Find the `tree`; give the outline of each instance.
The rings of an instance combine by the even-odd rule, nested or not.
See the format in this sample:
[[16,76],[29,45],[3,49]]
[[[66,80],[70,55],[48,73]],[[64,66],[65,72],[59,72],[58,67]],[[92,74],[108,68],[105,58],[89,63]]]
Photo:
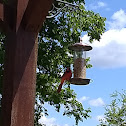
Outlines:
[[111,96],[113,100],[112,100],[110,104],[105,107],[106,112],[104,113],[105,117],[104,117],[105,119],[100,120],[100,125],[98,126],[126,126],[126,90],[125,91],[124,89],[122,93],[118,92],[117,91],[112,94]]
[[[71,89],[70,90],[70,86],[69,82],[67,83],[59,94],[57,92],[57,88],[60,82],[60,75],[64,70],[65,66],[66,67],[73,63],[72,57],[69,57],[68,52],[72,53],[72,52],[68,50],[68,46],[78,41],[78,39],[82,32],[87,33],[90,38],[90,42],[91,42],[95,39],[100,41],[100,36],[101,36],[105,29],[105,18],[101,17],[100,15],[96,13],[96,14],[92,11],[86,11],[84,5],[84,1],[82,0],[67,0],[67,2],[73,3],[78,5],[80,7],[73,10],[72,9],[74,8],[65,8],[55,17],[48,19],[44,22],[43,26],[39,33],[38,38],[38,50],[37,73],[36,95],[35,116],[35,126],[41,126],[41,125],[38,121],[41,117],[43,112],[46,115],[48,115],[48,112],[46,108],[44,108],[44,104],[45,102],[52,106],[56,109],[57,112],[61,111],[60,110],[61,105],[65,106],[64,107],[64,111],[63,115],[66,115],[70,117],[72,116],[76,119],[76,123],[77,125],[79,121],[83,121],[83,119],[87,119],[89,116],[90,109],[84,109],[81,103],[77,101],[76,97],[76,93]],[[3,72],[4,58],[5,38],[6,38],[1,32],[0,37],[0,90],[1,93],[2,86]],[[62,5],[55,1],[55,5],[58,6],[64,6]]]

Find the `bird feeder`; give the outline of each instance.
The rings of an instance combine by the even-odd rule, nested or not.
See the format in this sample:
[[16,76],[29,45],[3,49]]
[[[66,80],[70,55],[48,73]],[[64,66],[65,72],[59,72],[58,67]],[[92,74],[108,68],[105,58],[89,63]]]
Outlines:
[[83,45],[82,40],[80,40],[80,43],[76,43],[70,46],[69,45],[69,49],[74,51],[74,77],[70,79],[71,84],[80,85],[86,85],[90,83],[90,79],[86,79],[86,51],[92,50],[92,47],[90,45],[84,44]]

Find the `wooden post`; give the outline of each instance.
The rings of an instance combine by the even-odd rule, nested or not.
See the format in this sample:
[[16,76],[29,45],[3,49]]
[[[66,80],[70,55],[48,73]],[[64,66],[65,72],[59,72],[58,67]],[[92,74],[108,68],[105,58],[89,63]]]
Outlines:
[[[4,75],[3,91],[2,98],[2,122],[1,126],[34,126],[34,108],[35,96],[36,80],[36,76],[37,54],[37,35],[39,31],[40,27],[41,28],[49,9],[50,9],[52,4],[53,0],[37,0],[39,1],[33,0],[8,0],[8,4],[4,5],[4,11],[3,9],[4,16],[0,11],[0,20],[6,27],[6,33],[5,54]],[[3,7],[0,3],[0,9],[1,11]]]
[[3,91],[2,108],[2,126],[33,126],[34,122],[34,110],[35,92],[36,72],[37,51],[37,43],[35,34],[31,32],[27,32],[21,27],[20,27],[17,33],[10,31],[7,33],[6,48],[5,64],[4,79]]

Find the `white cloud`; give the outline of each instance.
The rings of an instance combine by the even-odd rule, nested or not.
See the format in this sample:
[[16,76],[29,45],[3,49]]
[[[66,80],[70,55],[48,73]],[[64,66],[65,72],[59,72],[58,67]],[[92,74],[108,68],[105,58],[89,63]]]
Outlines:
[[[88,52],[88,56],[92,57],[91,58],[91,63],[94,67],[107,68],[111,68],[126,67],[126,57],[125,59],[126,53],[126,38],[125,36],[126,32],[126,28],[123,27],[126,25],[126,16],[123,10],[121,10],[113,14],[113,21],[109,22],[110,25],[112,23],[113,26],[110,27],[115,27],[113,30],[113,28],[112,28],[105,32],[101,37],[101,38],[100,42],[96,41],[94,41],[92,45],[93,49],[92,51]],[[89,39],[87,35],[84,35],[82,39],[83,41],[84,42],[89,43]],[[118,21],[117,19],[116,17],[118,17]],[[124,21],[125,18],[125,23]],[[118,29],[116,28],[119,27]],[[114,26],[118,26],[116,27]]]
[[46,126],[55,126],[53,125],[60,126],[56,124],[56,118],[52,117],[53,118],[46,118],[45,115],[44,116],[43,115],[39,121],[41,124],[46,124]]
[[70,126],[67,124],[63,125],[66,126]]
[[95,41],[92,46],[93,46],[93,49],[91,53],[89,53],[91,56],[91,62],[93,65],[93,66],[105,68],[109,68],[124,67],[126,66],[126,58],[124,58],[126,55],[126,37],[125,39],[126,28],[124,28],[120,30],[109,30],[105,33],[103,35],[100,42]]
[[84,96],[79,99],[77,100],[82,103],[83,102],[89,99],[89,97]]
[[90,6],[91,9],[96,9],[107,6],[107,4],[101,1],[99,1],[99,3],[98,1],[96,5],[92,4]]
[[107,5],[103,2],[99,1],[98,3],[98,7],[103,7]]
[[96,118],[97,122],[98,121],[102,120],[104,123],[106,120],[104,116],[105,115],[98,115]]
[[97,107],[105,105],[104,100],[103,102],[102,98],[99,98],[91,100],[90,99],[89,103],[92,107],[93,106]]
[[109,29],[120,29],[126,27],[126,12],[125,14],[124,10],[120,9],[120,10],[114,13],[111,18],[112,18],[112,21],[108,21],[107,23],[109,24]]
[[43,113],[43,115],[39,121],[40,124],[46,124],[46,126],[70,126],[67,124],[63,124],[61,125],[57,124],[57,122],[56,118],[53,117],[49,118],[47,118]]

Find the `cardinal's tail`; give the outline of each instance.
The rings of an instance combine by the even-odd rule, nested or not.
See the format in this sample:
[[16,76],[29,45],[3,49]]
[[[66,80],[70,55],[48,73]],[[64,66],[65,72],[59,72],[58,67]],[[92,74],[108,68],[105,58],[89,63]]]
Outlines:
[[58,88],[57,92],[60,93],[60,92],[62,88],[63,82],[64,84],[64,79],[62,77],[61,82]]
[[57,91],[59,94],[62,88],[62,84],[60,84]]

